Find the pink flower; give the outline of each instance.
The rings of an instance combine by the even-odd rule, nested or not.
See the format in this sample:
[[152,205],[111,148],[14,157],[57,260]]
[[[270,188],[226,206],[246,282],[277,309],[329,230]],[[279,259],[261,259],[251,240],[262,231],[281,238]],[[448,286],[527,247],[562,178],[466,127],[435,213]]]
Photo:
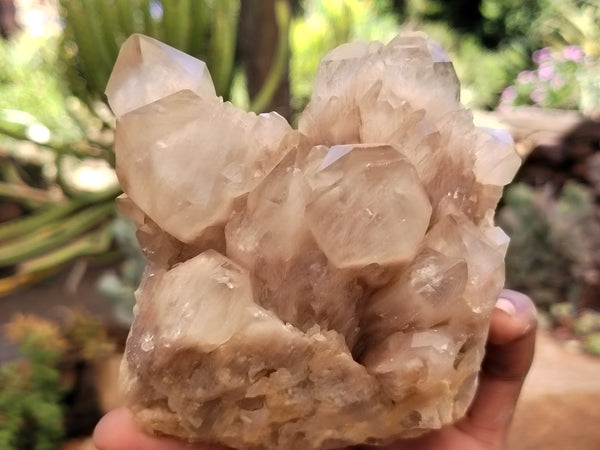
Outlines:
[[536,76],[535,72],[531,71],[523,71],[518,74],[517,81],[522,84],[532,83],[536,81]]
[[530,97],[537,105],[541,105],[545,100],[547,96],[547,94],[544,90],[540,88],[536,88],[531,92]]
[[583,51],[580,46],[574,45],[569,45],[563,49],[563,56],[568,60],[574,61],[577,62],[581,62],[583,59],[585,55]]
[[546,81],[551,80],[554,74],[554,68],[551,62],[550,61],[546,61],[541,64],[540,67],[537,72],[540,79]]
[[506,88],[503,90],[501,97],[502,102],[510,102],[514,101],[517,97],[517,91],[515,87],[514,86],[510,86]]
[[551,49],[548,47],[546,47],[541,49],[534,51],[532,58],[533,62],[539,64],[552,58],[551,53]]

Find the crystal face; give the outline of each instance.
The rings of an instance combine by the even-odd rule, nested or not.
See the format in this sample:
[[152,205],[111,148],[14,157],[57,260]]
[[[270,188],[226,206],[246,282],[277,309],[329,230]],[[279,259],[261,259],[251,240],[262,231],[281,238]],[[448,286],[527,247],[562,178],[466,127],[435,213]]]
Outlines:
[[458,102],[459,83],[445,52],[421,33],[402,34],[389,43],[347,43],[327,54],[318,68],[314,93],[295,130],[278,114],[249,114],[216,97],[205,64],[144,36],[133,36],[124,44],[107,88],[110,105],[117,116],[116,169],[125,193],[119,200],[122,212],[134,220],[149,265],[137,293],[136,312],[122,366],[122,382],[129,406],[144,429],[195,441],[218,443],[237,448],[268,449],[328,449],[363,443],[383,443],[437,429],[462,417],[472,399],[483,354],[490,314],[504,281],[503,259],[509,239],[492,221],[503,186],[510,181],[521,161],[504,133],[474,127],[470,113]]

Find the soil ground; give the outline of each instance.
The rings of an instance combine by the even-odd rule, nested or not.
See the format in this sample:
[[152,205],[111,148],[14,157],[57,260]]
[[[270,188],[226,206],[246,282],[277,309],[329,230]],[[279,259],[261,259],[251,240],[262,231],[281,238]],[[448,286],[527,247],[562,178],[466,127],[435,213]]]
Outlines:
[[540,331],[538,335],[535,359],[525,384],[516,410],[508,446],[508,450],[600,450],[600,358],[571,352],[544,331]]
[[[539,331],[535,359],[518,404],[508,444],[508,450],[600,450],[600,359],[569,351],[545,331]],[[87,272],[79,284],[78,291],[69,293],[64,289],[71,273],[67,270],[48,282],[0,299],[0,328],[17,312],[32,313],[55,319],[62,319],[70,309],[81,309],[103,319],[110,319],[112,305],[95,291],[94,284],[97,277],[104,269],[94,269]],[[0,337],[0,364],[14,358],[16,354],[14,349]],[[90,440],[83,440],[64,447],[69,450],[93,450]],[[117,370],[110,370],[104,377],[109,392],[115,381],[110,374]],[[102,403],[114,404],[114,398]],[[113,366],[118,367],[118,361]]]

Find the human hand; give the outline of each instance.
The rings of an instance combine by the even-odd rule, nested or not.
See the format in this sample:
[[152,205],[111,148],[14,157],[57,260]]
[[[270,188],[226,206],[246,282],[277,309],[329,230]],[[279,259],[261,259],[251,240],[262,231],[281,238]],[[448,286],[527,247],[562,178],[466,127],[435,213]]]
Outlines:
[[[534,305],[528,297],[518,292],[505,290],[501,295],[492,314],[485,358],[483,362],[477,394],[466,416],[456,423],[414,439],[400,441],[379,449],[383,450],[499,450],[504,448],[513,413],[524,380],[533,359],[536,325],[536,314]],[[147,435],[135,424],[132,414],[125,407],[108,413],[98,424],[94,434],[94,442],[98,450],[226,450],[222,446],[199,444],[190,444],[172,439]],[[354,449],[374,448],[360,445]]]

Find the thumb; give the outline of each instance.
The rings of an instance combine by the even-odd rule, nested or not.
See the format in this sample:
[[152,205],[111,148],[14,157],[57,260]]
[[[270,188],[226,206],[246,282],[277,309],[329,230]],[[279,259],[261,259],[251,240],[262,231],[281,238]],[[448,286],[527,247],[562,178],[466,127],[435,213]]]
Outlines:
[[457,426],[481,442],[493,449],[504,442],[523,383],[533,359],[536,329],[536,308],[529,297],[516,291],[505,290],[501,294],[491,318],[486,354],[482,366],[478,391],[474,401],[467,415]]

